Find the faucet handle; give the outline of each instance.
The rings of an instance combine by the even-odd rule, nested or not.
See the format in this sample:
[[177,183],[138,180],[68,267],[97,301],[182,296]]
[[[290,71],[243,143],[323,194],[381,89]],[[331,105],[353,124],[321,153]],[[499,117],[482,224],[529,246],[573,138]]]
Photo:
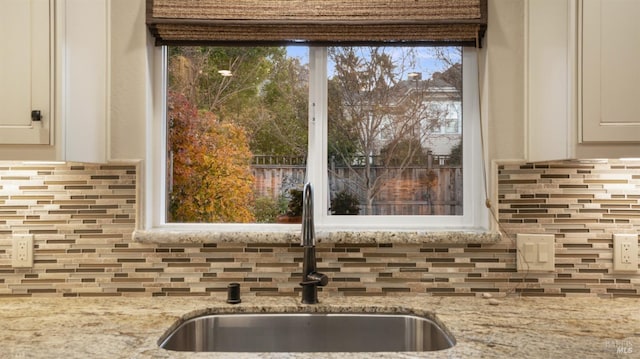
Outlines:
[[314,284],[318,286],[325,286],[328,284],[329,280],[328,276],[324,274],[318,272],[314,272],[307,275],[307,280],[302,282],[301,285]]

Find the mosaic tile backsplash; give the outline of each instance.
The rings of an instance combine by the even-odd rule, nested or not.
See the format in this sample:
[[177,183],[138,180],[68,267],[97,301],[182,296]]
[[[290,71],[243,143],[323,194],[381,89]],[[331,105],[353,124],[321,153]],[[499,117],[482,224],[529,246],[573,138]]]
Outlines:
[[[318,245],[319,270],[329,275],[331,282],[322,292],[346,296],[405,295],[411,293],[428,293],[435,296],[475,296],[487,292],[495,295],[640,297],[640,273],[612,273],[612,233],[638,233],[640,229],[640,162],[610,161],[512,163],[499,165],[497,216],[504,234],[504,240],[495,244],[366,244],[322,243]],[[135,227],[137,200],[137,166],[130,164],[93,165],[72,163],[59,165],[0,162],[0,296],[204,296],[223,291],[229,282],[241,282],[243,295],[272,296],[298,296],[302,254],[299,244],[143,244],[132,241],[131,236]],[[556,240],[555,273],[516,273],[515,233],[554,233]],[[20,269],[11,267],[12,235],[33,234],[35,239],[34,268]]]

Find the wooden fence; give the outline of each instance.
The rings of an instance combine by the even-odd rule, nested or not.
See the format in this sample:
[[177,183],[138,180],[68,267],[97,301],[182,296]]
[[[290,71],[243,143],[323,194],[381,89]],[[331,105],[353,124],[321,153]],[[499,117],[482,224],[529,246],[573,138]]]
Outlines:
[[[419,167],[408,168],[403,171],[391,168],[385,175],[384,185],[369,208],[366,204],[364,192],[357,184],[361,182],[365,169],[361,168],[335,167],[330,175],[329,184],[333,193],[345,190],[360,197],[360,214],[391,215],[462,215],[462,169],[458,167],[435,167],[431,168]],[[305,166],[296,165],[270,165],[262,164],[252,166],[252,170],[255,177],[255,185],[256,197],[268,197],[276,199],[291,188],[300,188],[304,182]],[[383,169],[374,167],[372,175],[383,175]]]

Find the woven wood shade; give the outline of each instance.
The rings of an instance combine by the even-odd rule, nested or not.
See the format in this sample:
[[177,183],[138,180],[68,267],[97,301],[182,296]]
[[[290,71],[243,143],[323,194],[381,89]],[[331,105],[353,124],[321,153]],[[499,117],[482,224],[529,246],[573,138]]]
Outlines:
[[346,44],[375,42],[436,44],[451,45],[479,46],[487,25],[487,0],[147,0],[147,24],[158,45],[178,45],[273,44],[299,43],[320,44]]

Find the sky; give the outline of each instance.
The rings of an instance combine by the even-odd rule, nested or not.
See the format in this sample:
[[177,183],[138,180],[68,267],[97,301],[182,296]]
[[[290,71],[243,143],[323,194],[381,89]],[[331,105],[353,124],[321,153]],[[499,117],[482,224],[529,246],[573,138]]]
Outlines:
[[[445,70],[443,63],[434,57],[432,48],[421,48],[424,49],[419,52],[418,63],[415,70],[422,73],[422,79],[427,79],[432,76],[433,72]],[[308,56],[308,47],[304,46],[288,46],[287,49],[288,56],[300,58],[302,64],[308,64],[309,59]],[[399,48],[388,47],[393,51],[393,49],[401,49]],[[460,61],[459,57],[453,60],[456,60]],[[333,72],[329,69],[329,75]],[[411,72],[412,70],[409,68],[407,72]]]

